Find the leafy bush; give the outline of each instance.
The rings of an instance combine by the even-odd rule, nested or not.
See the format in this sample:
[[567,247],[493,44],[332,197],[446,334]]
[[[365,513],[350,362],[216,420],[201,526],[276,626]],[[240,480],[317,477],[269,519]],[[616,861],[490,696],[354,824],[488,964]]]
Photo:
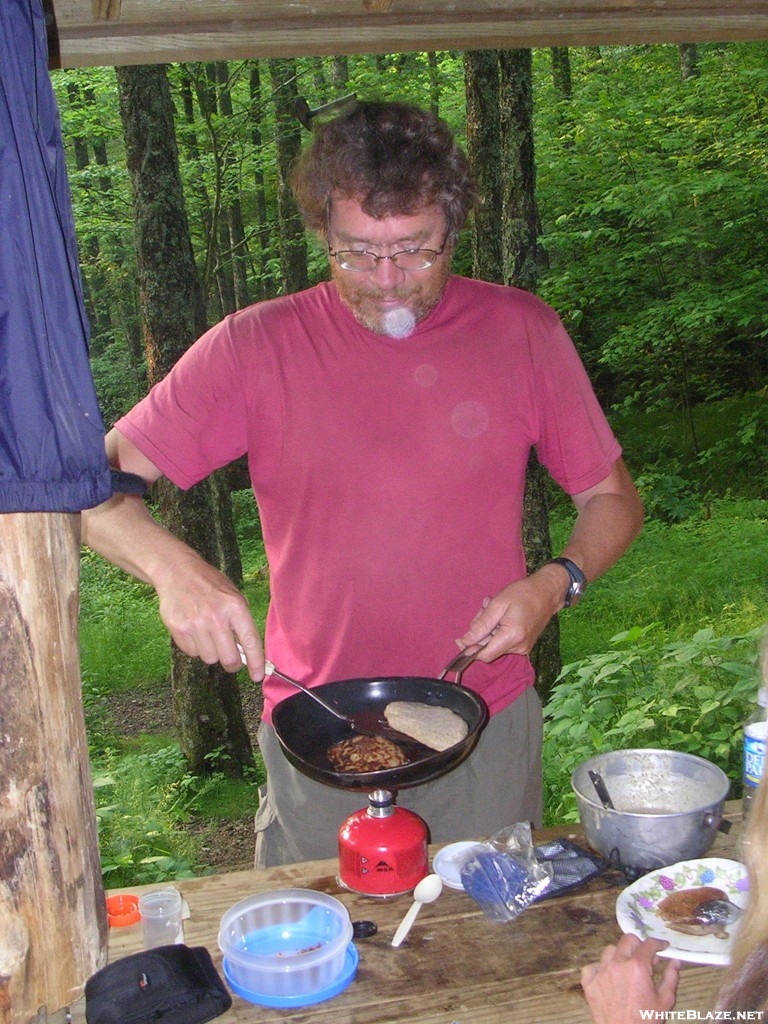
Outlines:
[[210,783],[203,782],[188,772],[183,754],[176,745],[147,754],[120,756],[108,752],[94,766],[94,785],[103,877],[109,887],[160,882],[175,878],[191,877],[195,851],[193,839],[178,825],[189,818],[195,803]]
[[634,627],[611,638],[608,651],[594,654],[564,667],[545,711],[544,765],[546,818],[548,823],[579,820],[569,775],[581,763],[595,754],[617,749],[659,747],[700,755],[721,767],[735,784],[734,793],[740,793],[742,736],[741,728],[759,688],[756,658],[760,628],[735,636],[717,637],[711,627],[698,631],[690,640],[659,643],[660,625],[656,623],[645,627]]
[[626,461],[636,475],[663,475],[670,473],[686,481],[692,493],[724,497],[729,494],[764,499],[768,496],[768,478],[765,469],[768,459],[768,397],[764,390],[698,405],[687,413],[678,409],[656,409],[644,412],[615,409],[610,416],[611,424],[622,444]]
[[721,438],[699,456],[698,463],[708,474],[711,486],[715,489],[722,479],[732,481],[735,473],[742,478],[753,478],[761,497],[768,496],[768,476],[765,469],[768,464],[768,405],[763,395],[763,405],[742,416],[731,436]]
[[637,477],[635,482],[644,504],[646,516],[667,523],[678,523],[692,518],[701,511],[702,502],[695,489],[677,470],[677,465],[673,463],[662,472],[646,472]]

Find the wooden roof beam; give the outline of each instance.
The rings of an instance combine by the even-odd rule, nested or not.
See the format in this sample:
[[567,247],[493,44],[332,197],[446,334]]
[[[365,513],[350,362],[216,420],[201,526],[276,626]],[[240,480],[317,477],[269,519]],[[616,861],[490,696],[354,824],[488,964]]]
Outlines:
[[144,0],[47,0],[52,67],[64,67],[355,53],[386,53],[428,50],[725,41],[768,39],[768,0],[321,0]]

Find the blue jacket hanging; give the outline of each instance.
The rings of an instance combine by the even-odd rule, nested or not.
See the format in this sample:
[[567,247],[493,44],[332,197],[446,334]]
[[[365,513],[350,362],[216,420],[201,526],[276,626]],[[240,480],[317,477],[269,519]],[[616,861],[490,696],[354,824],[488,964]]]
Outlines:
[[41,0],[1,0],[0,5],[0,512],[49,511],[74,512],[99,504],[112,494],[112,483],[104,449],[104,427],[95,392],[88,357],[89,327],[84,309],[71,204],[58,111],[48,71],[47,41]]

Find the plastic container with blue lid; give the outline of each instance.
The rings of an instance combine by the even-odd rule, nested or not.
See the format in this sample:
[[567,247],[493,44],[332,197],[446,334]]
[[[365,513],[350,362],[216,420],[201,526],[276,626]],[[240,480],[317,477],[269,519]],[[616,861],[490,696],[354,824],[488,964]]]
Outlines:
[[310,889],[285,889],[249,896],[232,907],[222,916],[218,942],[227,965],[230,984],[261,998],[252,1000],[264,1003],[264,999],[308,997],[327,990],[336,984],[348,968],[348,948],[352,940],[353,926],[346,906],[334,897]]
[[345,952],[344,965],[340,974],[334,981],[310,993],[278,996],[255,992],[233,980],[231,976],[230,966],[225,956],[223,960],[223,971],[226,982],[234,994],[249,1002],[271,1008],[299,1008],[327,1001],[344,991],[351,983],[356,973],[359,960],[359,954],[354,944],[350,943]]

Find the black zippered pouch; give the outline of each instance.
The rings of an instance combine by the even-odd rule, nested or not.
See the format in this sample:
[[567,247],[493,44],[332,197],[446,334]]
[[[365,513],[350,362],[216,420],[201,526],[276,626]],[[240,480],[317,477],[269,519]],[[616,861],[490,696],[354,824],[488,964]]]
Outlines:
[[104,967],[89,978],[85,986],[85,1011],[87,1024],[204,1024],[225,1012],[232,1005],[232,1000],[214,965],[207,949],[177,944],[153,948],[125,957]]

